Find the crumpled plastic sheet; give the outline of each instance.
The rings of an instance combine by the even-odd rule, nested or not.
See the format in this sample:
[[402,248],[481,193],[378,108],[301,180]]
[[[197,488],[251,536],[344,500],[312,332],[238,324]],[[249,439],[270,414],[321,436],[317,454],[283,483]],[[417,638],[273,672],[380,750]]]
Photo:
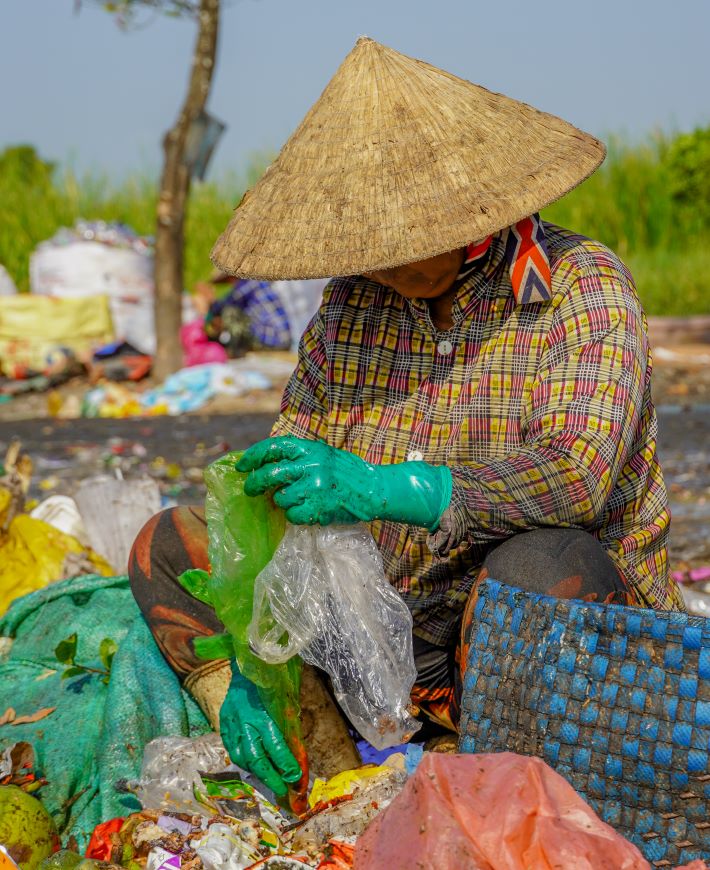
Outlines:
[[242,870],[254,864],[254,856],[251,844],[245,842],[231,826],[218,823],[210,826],[204,838],[195,846],[195,852],[201,860],[205,870]]
[[186,737],[167,737],[154,739],[145,748],[140,779],[130,784],[132,790],[144,808],[156,808],[189,813],[206,813],[205,806],[196,799],[195,790],[205,789],[199,771],[224,771],[230,763],[219,734],[209,733],[195,739]]
[[354,727],[377,749],[405,743],[420,726],[407,711],[416,674],[412,637],[412,617],[405,603],[385,577],[381,558],[371,533],[363,526],[289,526],[272,559],[255,580],[252,622],[249,627],[250,645],[260,658],[272,663],[285,662],[297,653],[307,662],[329,673],[336,697]]
[[[509,753],[454,755],[427,753],[399,796],[370,825],[356,843],[353,870],[370,870],[377,866],[393,870],[462,870],[513,870],[569,868],[576,870],[651,870],[651,866],[636,847],[607,825],[562,777],[540,759]],[[708,870],[702,861],[693,861],[685,870]]]

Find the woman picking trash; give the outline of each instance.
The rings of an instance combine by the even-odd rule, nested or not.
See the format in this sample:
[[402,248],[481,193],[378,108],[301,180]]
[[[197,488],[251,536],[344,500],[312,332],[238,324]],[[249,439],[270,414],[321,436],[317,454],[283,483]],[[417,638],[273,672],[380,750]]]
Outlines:
[[[656,452],[656,416],[650,393],[651,366],[645,320],[630,273],[607,247],[540,220],[539,211],[589,177],[605,157],[602,143],[565,122],[362,38],[262,179],[244,198],[212,254],[217,267],[242,278],[279,279],[335,276],[301,341],[298,365],[286,389],[272,437],[249,448],[239,463],[250,496],[269,491],[292,523],[369,523],[389,579],[412,611],[417,682],[411,700],[421,713],[455,731],[461,694],[461,675],[479,579],[488,575],[513,586],[554,596],[666,609],[683,608],[667,566],[668,503]],[[134,593],[164,655],[199,700],[216,676],[194,654],[192,640],[222,630],[214,612],[185,593],[176,578],[189,567],[208,568],[205,518],[198,509],[175,508],[156,516],[139,535],[129,567]],[[301,773],[247,681],[225,663],[219,672],[227,694],[220,714],[222,734],[232,757],[280,793]]]

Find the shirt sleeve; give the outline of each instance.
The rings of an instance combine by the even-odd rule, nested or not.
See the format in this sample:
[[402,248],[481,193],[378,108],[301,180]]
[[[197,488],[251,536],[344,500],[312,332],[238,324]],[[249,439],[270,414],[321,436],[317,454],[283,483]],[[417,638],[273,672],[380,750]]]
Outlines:
[[495,542],[522,531],[543,527],[571,527],[592,530],[601,523],[610,494],[633,449],[642,409],[648,361],[648,347],[644,320],[630,276],[621,265],[578,274],[552,304],[556,306],[536,377],[522,410],[523,441],[520,447],[499,458],[452,467],[453,487],[452,500],[441,520],[439,530],[428,539],[432,550],[442,556],[461,544]]
[[328,404],[326,384],[327,359],[324,338],[324,323],[322,313],[318,311],[304,333],[299,343],[298,362],[295,370],[291,376],[282,397],[280,415],[272,429],[271,436],[291,435],[312,440],[327,440],[328,424]]

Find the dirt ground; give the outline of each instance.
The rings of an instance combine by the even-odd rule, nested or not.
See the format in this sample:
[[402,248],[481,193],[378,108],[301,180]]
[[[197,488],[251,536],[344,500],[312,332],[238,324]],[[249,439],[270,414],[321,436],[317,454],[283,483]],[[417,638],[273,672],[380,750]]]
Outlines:
[[[98,419],[56,420],[48,415],[46,394],[26,396],[0,406],[0,452],[14,438],[19,438],[36,465],[31,496],[40,499],[52,493],[71,493],[77,482],[89,476],[106,472],[129,477],[147,474],[158,479],[165,503],[200,503],[204,497],[202,469],[225,450],[242,449],[266,435],[277,413],[283,383],[277,383],[274,389],[235,399],[217,398],[200,412],[181,416],[118,420]],[[672,567],[676,570],[710,564],[710,344],[657,350],[653,390],[659,416],[659,448],[674,513],[671,540]],[[85,390],[85,385],[77,381],[61,389],[64,395]]]

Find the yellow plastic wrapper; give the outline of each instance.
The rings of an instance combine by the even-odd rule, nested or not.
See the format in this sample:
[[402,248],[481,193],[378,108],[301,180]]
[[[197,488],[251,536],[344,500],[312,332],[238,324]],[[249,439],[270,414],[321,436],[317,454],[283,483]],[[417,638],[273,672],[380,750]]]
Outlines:
[[390,777],[393,767],[404,768],[404,756],[400,753],[395,753],[387,759],[387,763],[382,765],[369,764],[353,769],[340,772],[327,781],[316,777],[308,798],[309,808],[313,808],[320,802],[329,801],[342,796],[351,794],[366,782],[379,777]]
[[[5,531],[0,531],[0,616],[5,613],[12,601],[19,597],[44,587],[55,581],[79,574],[92,573],[110,576],[116,573],[106,560],[81,543],[74,537],[63,533],[47,523],[24,514],[19,514],[10,521]],[[4,519],[10,506],[11,496],[7,490],[0,488],[0,529],[4,526]]]

